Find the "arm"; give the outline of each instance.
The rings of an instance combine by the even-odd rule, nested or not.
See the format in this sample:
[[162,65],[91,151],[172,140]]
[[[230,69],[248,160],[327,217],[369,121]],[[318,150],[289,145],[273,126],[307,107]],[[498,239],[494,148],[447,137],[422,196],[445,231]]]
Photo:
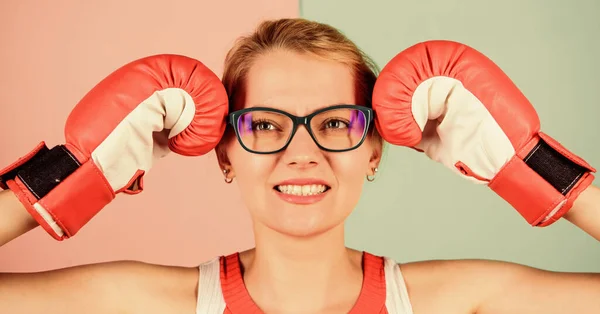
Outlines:
[[583,191],[575,201],[571,210],[563,217],[566,219],[599,241],[600,241],[600,188],[594,186],[590,186],[585,190]]
[[589,314],[600,313],[600,274],[550,272],[512,263],[480,260],[461,260],[459,261],[436,261],[407,264],[401,266],[404,274],[413,307],[415,313],[457,313],[502,314],[522,313],[535,314],[562,314],[566,313]]
[[570,313],[587,314],[600,313],[600,274],[584,273],[566,273],[545,271],[517,264],[496,262],[486,266],[481,265],[480,269],[473,272],[473,277],[478,272],[486,281],[483,291],[476,303],[477,313],[486,314],[498,314],[522,312],[535,314]]
[[[402,266],[415,309],[415,313],[444,313],[449,312],[491,314],[526,313],[536,314],[571,313],[585,314],[590,313],[600,313],[600,273],[564,273],[547,271],[512,263],[476,260],[462,260],[460,261],[437,261],[413,263]],[[575,201],[572,209],[563,217],[600,241],[600,188],[590,185]],[[431,303],[432,299],[441,301]]]
[[0,274],[0,313],[54,313],[69,314],[90,313],[194,313],[196,303],[195,290],[198,276],[195,268],[166,267],[135,262],[113,262],[81,266],[36,273]]
[[[196,302],[195,294],[198,276],[196,268],[167,267],[135,262],[111,262],[80,266],[35,273],[0,273],[0,313],[59,313],[63,314],[76,313],[102,314],[107,313],[194,313]],[[0,246],[35,228],[38,224],[28,213],[11,190],[0,191]]]
[[[0,313],[59,313],[63,314],[76,313],[128,313],[132,312],[149,313],[194,313],[196,297],[195,292],[198,277],[197,269],[159,266],[135,262],[111,262],[80,266],[35,273],[0,273]],[[0,246],[35,228],[38,224],[28,213],[11,190],[0,191]]]
[[[600,273],[564,273],[547,271],[512,263],[476,260],[461,260],[459,261],[437,261],[413,263],[401,265],[415,313],[463,313],[496,314],[526,313],[531,314],[575,313],[582,314],[600,313]],[[563,217],[596,239],[600,242],[600,188],[590,185],[574,202],[570,211]]]
[[25,209],[22,204],[11,190],[0,191],[0,247],[14,239],[38,226],[37,223]]

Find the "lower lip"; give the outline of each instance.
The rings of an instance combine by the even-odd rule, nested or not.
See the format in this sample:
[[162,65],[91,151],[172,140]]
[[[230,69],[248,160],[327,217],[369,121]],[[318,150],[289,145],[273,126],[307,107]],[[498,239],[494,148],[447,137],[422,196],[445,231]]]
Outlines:
[[330,190],[328,190],[322,193],[314,195],[305,195],[307,196],[300,195],[296,195],[286,194],[279,191],[275,189],[275,193],[283,200],[289,203],[303,205],[308,205],[316,203],[320,201],[325,198],[327,194]]

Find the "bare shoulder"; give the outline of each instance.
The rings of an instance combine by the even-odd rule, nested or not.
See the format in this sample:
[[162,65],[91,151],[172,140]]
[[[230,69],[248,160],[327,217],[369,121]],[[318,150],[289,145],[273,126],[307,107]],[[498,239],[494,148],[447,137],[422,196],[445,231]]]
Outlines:
[[477,313],[481,314],[530,313],[600,313],[600,305],[597,301],[600,297],[600,274],[580,272],[555,272],[509,262],[482,260],[444,260],[412,263],[401,265],[415,313]]
[[537,274],[544,271],[513,263],[499,261],[470,259],[468,260],[438,260],[408,263],[400,265],[407,287],[415,313],[477,313],[483,301],[501,293],[529,276]]
[[0,294],[11,302],[0,303],[0,312],[10,309],[14,306],[26,312],[40,312],[51,307],[62,313],[106,313],[110,312],[139,313],[195,313],[196,301],[196,289],[198,281],[198,268],[164,266],[132,261],[111,262],[83,265],[42,272],[24,273],[0,274],[0,282],[6,283],[0,286]]
[[[197,267],[187,268],[189,267],[166,266],[133,261],[118,261],[89,267],[89,272],[105,273],[104,282],[106,288],[119,293],[124,293],[127,297],[124,303],[132,305],[129,309],[136,313],[195,313],[197,287],[199,275]],[[102,270],[93,270],[101,266]]]

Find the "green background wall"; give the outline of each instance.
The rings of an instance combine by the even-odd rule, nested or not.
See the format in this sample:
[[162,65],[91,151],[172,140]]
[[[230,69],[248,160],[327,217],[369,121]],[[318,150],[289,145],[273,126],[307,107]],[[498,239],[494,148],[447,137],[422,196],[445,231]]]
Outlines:
[[[353,40],[382,67],[397,53],[415,43],[431,39],[449,39],[463,42],[485,53],[507,73],[535,106],[542,122],[542,129],[594,165],[600,168],[600,127],[596,124],[600,116],[600,105],[598,99],[600,64],[600,19],[600,1],[518,0],[499,1],[463,0],[378,1],[338,0],[300,0],[300,9],[303,17],[334,25]],[[600,271],[600,244],[565,220],[546,228],[532,228],[506,203],[486,187],[471,184],[425,156],[406,148],[389,147],[376,182],[366,184],[364,196],[347,224],[349,246],[392,257],[401,262],[430,259],[480,258],[510,261],[551,270],[572,271]]]

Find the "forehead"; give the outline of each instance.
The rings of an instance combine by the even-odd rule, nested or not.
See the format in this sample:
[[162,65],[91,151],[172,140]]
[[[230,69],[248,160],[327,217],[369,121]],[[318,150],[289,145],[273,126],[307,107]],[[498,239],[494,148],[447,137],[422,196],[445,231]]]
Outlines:
[[247,74],[245,107],[268,106],[284,110],[294,114],[303,115],[323,107],[342,103],[353,104],[355,100],[353,75],[350,67],[339,62],[327,60],[308,54],[304,54],[283,50],[274,50],[257,58]]

